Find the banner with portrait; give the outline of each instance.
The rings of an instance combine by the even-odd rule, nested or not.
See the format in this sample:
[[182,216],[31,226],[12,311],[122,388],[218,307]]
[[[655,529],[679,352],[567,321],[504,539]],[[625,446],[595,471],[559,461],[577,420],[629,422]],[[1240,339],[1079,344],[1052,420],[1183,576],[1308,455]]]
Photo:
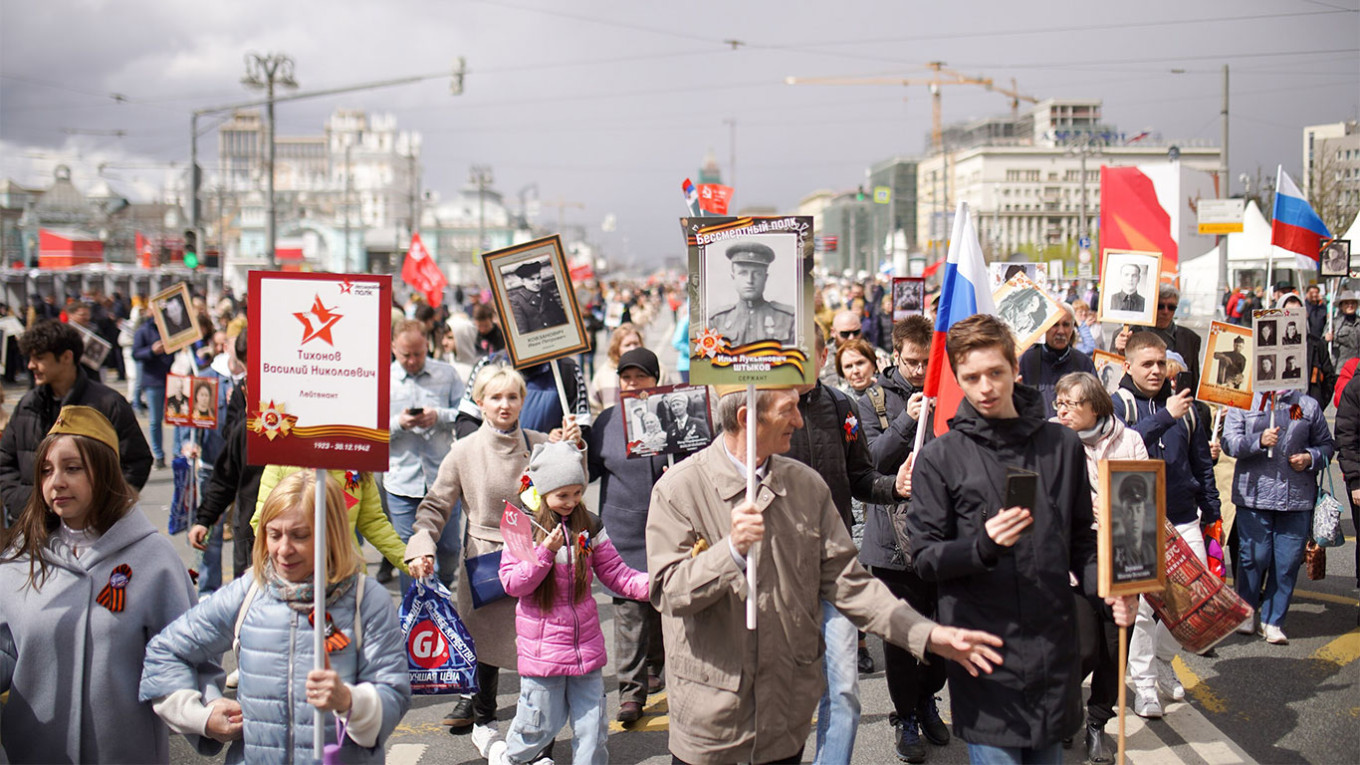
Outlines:
[[1212,320],[1201,367],[1203,371],[1196,394],[1196,400],[1244,409],[1250,409],[1253,395],[1253,373],[1255,368],[1252,335],[1252,328]]
[[625,451],[628,458],[647,457],[666,454],[675,455],[686,455],[706,446],[711,442],[714,434],[707,385],[671,385],[620,393],[620,401],[626,446]]
[[997,316],[1015,333],[1017,354],[1021,354],[1033,344],[1042,340],[1049,328],[1056,324],[1066,311],[1059,302],[1050,296],[1024,273],[1016,273],[993,293]]
[[216,429],[218,425],[218,379],[214,377],[203,377],[169,374],[166,379],[164,417],[164,423],[178,426],[205,429]]
[[893,322],[899,321],[910,316],[924,314],[925,279],[920,277],[893,277],[892,283]]
[[1096,509],[1098,522],[1098,590],[1101,597],[1136,594],[1161,590],[1165,584],[1166,570],[1162,551],[1165,545],[1165,463],[1161,460],[1103,460],[1098,463],[1098,505]]
[[1113,396],[1119,388],[1125,372],[1124,367],[1125,358],[1112,352],[1096,349],[1092,354],[1092,360],[1095,367],[1097,376],[1105,390]]
[[1254,378],[1252,390],[1258,393],[1285,390],[1307,390],[1309,376],[1308,372],[1306,338],[1307,326],[1306,309],[1300,306],[1253,310],[1253,336],[1255,340]]
[[516,369],[589,351],[590,340],[578,307],[569,269],[559,235],[554,235],[482,255],[482,260],[506,338],[506,348]]
[[774,217],[702,217],[681,219],[689,256],[691,382],[699,384],[757,384],[794,386],[814,382],[817,371],[813,362],[813,224],[810,216],[778,216]]

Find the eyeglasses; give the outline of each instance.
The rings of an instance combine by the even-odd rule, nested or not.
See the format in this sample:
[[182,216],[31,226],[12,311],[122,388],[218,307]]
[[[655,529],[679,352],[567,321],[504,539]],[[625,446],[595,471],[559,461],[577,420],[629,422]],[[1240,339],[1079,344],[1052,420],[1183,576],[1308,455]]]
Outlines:
[[903,369],[912,370],[923,370],[927,367],[928,359],[911,359],[899,357],[899,364]]
[[1085,401],[1070,401],[1058,399],[1054,401],[1055,410],[1070,410],[1075,409],[1085,404]]
[[1178,303],[1160,303],[1158,307],[1162,310],[1166,310],[1175,311],[1178,307]]
[[849,331],[837,331],[837,336],[841,339],[848,339],[858,337],[862,334],[862,330],[853,330]]

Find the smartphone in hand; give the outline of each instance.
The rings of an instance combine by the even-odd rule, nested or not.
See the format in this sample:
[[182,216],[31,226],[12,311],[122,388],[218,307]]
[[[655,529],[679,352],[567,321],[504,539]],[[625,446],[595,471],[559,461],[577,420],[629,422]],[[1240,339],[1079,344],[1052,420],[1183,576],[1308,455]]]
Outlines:
[[414,416],[418,416],[424,413],[424,407],[411,407],[406,410],[408,415]]
[[[1037,500],[1038,484],[1038,476],[1036,472],[1015,468],[1007,468],[1004,508],[1020,507],[1030,510],[1032,514]],[[1028,533],[1033,527],[1032,523],[1021,533]]]

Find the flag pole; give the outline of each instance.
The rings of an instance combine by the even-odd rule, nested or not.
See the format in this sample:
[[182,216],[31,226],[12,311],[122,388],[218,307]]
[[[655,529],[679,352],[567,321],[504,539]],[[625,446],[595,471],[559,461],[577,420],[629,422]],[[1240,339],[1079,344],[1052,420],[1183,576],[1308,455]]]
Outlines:
[[931,419],[931,410],[935,401],[935,397],[923,397],[921,404],[921,408],[917,422],[917,427],[914,439],[912,453],[914,455],[918,454],[923,445],[927,424]]
[[[756,500],[756,458],[757,396],[755,384],[748,384],[746,391],[746,501],[753,504]],[[758,541],[749,548],[746,558],[747,597],[746,608],[746,625],[748,630],[755,630],[757,625],[757,551],[760,543]]]
[[[324,670],[326,666],[325,632],[326,628],[327,553],[326,520],[326,469],[315,468],[315,478],[314,523],[313,527],[314,561],[313,579],[314,599],[313,607],[314,619],[313,636],[314,670]],[[313,731],[314,758],[319,762],[323,757],[325,745],[325,713],[319,708],[314,708]]]
[[569,405],[562,374],[560,370],[560,359],[549,362],[550,366],[552,370],[561,408],[565,418],[574,414]]

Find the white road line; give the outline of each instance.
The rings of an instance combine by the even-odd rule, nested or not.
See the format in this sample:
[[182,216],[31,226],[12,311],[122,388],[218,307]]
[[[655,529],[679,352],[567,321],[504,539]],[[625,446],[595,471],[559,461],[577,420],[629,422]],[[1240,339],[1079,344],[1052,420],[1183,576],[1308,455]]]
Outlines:
[[385,760],[388,765],[418,765],[429,745],[424,744],[396,744],[389,747]]

